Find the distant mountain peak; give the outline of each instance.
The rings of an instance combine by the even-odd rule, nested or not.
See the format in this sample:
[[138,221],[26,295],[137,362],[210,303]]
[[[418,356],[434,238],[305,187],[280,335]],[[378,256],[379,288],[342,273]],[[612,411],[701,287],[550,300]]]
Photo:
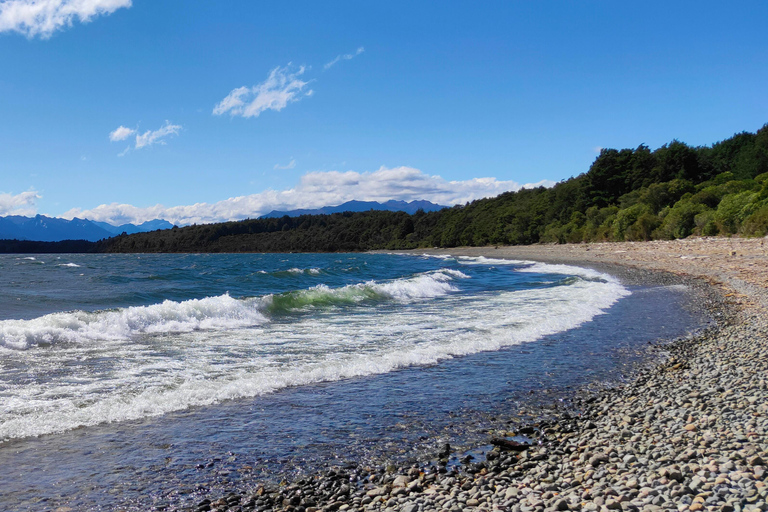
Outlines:
[[408,202],[400,200],[389,200],[383,203],[375,201],[367,201],[351,200],[336,206],[325,206],[321,208],[313,209],[298,209],[285,211],[274,210],[260,217],[263,218],[273,218],[286,216],[293,217],[304,215],[309,215],[328,214],[346,212],[360,212],[372,210],[389,211],[402,211],[411,214],[416,213],[419,209],[427,212],[440,210],[448,207],[440,205],[424,200],[416,200]]
[[173,227],[173,224],[165,220],[155,219],[137,225],[129,223],[116,226],[105,222],[91,221],[96,225],[109,232],[113,235],[119,235],[124,232],[127,234],[132,234],[142,232],[154,231],[160,229],[169,229]]
[[45,216],[38,214],[33,217],[17,216],[0,217],[0,239],[48,242],[56,242],[66,240],[79,240],[96,241],[118,235],[124,232],[128,234],[174,227],[170,222],[162,220],[152,220],[139,225],[125,224],[117,227],[107,223],[92,221],[75,217],[71,220]]

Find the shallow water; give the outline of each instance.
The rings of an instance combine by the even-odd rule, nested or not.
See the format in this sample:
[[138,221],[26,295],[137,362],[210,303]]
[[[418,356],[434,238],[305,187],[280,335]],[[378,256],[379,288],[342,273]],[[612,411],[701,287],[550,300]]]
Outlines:
[[[308,280],[324,275],[330,289],[337,290],[371,281],[325,269],[350,266],[350,260],[388,269],[373,278],[377,285],[401,290],[418,278],[443,295],[424,297],[423,288],[411,286],[411,296],[365,298],[357,302],[282,307],[277,313],[260,307],[270,331],[247,331],[295,338],[297,345],[284,342],[279,346],[307,358],[297,347],[329,337],[331,350],[311,352],[336,361],[360,355],[381,358],[381,353],[364,351],[372,343],[388,357],[404,352],[430,355],[414,365],[375,366],[375,371],[333,375],[328,382],[306,381],[200,405],[188,401],[164,414],[76,428],[35,438],[24,437],[0,443],[0,464],[13,470],[0,475],[0,499],[14,510],[38,510],[67,504],[78,509],[110,510],[119,506],[139,510],[154,502],[180,504],[266,478],[271,479],[349,461],[409,460],[428,457],[441,442],[467,446],[486,439],[485,429],[505,426],[503,420],[522,410],[566,400],[574,388],[593,382],[617,379],[648,342],[682,335],[704,322],[684,309],[685,296],[680,288],[654,287],[627,289],[608,277],[571,268],[535,267],[478,260],[457,261],[382,255],[323,255],[325,262],[287,260],[264,271],[277,283],[268,293],[284,298],[308,289]],[[182,339],[195,350],[203,344],[194,336],[218,339],[218,353],[205,364],[214,365],[221,356],[226,371],[240,372],[236,358],[258,358],[252,353],[227,354],[221,347],[245,336],[234,327],[167,331],[153,337],[141,332],[120,340],[118,345],[144,343],[170,362]],[[125,309],[150,304],[172,292],[175,303],[194,300],[207,289],[216,298],[222,287],[190,283],[190,290],[166,289],[145,293],[140,301],[127,292],[116,307]],[[368,337],[341,356],[332,342],[351,332]],[[97,286],[95,292],[75,306],[82,311],[104,311]],[[592,296],[600,291],[615,294],[608,304],[591,315]],[[7,350],[4,356],[57,349],[56,341],[47,345]],[[86,359],[94,356],[70,341],[63,345]],[[36,313],[62,308],[54,295]],[[229,282],[230,300],[242,300],[247,295]],[[423,332],[442,357],[422,350]],[[243,275],[242,259],[229,265],[233,275]],[[97,401],[110,393],[101,389],[88,399]],[[151,390],[155,399],[179,396]],[[534,305],[551,309],[537,318]],[[264,299],[251,288],[247,300]],[[166,363],[161,374],[173,374],[174,366]],[[568,319],[550,319],[554,311]],[[454,290],[432,286],[448,283]],[[221,371],[211,380],[221,383]],[[61,365],[76,359],[69,354]],[[206,357],[204,349],[194,357]]]

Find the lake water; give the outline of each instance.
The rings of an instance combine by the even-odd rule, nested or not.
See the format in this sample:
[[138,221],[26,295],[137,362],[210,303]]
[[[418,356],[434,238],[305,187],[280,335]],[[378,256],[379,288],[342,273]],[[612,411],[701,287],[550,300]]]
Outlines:
[[518,261],[383,254],[228,255],[0,255],[0,466],[0,502],[5,510],[45,510],[67,505],[77,510],[145,510],[156,504],[184,505],[205,495],[346,462],[423,459],[442,442],[472,446],[504,417],[558,403],[579,386],[616,379],[639,358],[646,343],[683,335],[706,321],[686,310],[683,287],[628,287],[613,277],[590,269]]

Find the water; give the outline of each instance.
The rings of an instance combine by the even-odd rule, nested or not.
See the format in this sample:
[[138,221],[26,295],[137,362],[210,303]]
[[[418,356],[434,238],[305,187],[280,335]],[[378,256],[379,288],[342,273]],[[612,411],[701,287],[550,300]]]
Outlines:
[[396,255],[302,255],[126,255],[2,256],[0,266],[0,464],[14,470],[0,474],[0,499],[8,510],[37,510],[66,504],[81,509],[144,508],[156,501],[180,504],[262,478],[274,478],[348,461],[406,460],[447,440],[458,444],[478,441],[497,415],[557,401],[577,386],[618,376],[646,342],[681,335],[702,321],[685,312],[679,290],[664,287],[628,288],[612,277],[589,269],[476,258],[438,258]]

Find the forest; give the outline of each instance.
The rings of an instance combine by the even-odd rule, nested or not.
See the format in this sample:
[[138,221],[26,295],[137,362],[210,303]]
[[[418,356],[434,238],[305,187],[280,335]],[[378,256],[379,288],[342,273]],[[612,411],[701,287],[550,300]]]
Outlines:
[[634,149],[603,149],[587,172],[547,188],[524,189],[434,212],[409,214],[402,212],[374,211],[257,219],[182,227],[115,237],[91,244],[85,243],[76,246],[82,251],[95,252],[325,252],[545,243],[572,243],[602,241],[634,241],[683,238],[690,236],[765,236],[768,232],[768,123],[755,133],[743,132],[709,146],[692,147],[676,139],[653,151],[643,144]]
[[765,236],[768,232],[768,123],[755,133],[743,132],[709,146],[692,147],[675,139],[652,152],[645,144],[633,149],[603,149],[587,172],[547,188],[525,189],[435,212],[411,214],[380,211],[258,219],[193,226],[116,237],[97,243],[94,250],[110,252],[322,252],[543,243],[571,243],[601,241],[631,241],[684,238],[690,236]]

